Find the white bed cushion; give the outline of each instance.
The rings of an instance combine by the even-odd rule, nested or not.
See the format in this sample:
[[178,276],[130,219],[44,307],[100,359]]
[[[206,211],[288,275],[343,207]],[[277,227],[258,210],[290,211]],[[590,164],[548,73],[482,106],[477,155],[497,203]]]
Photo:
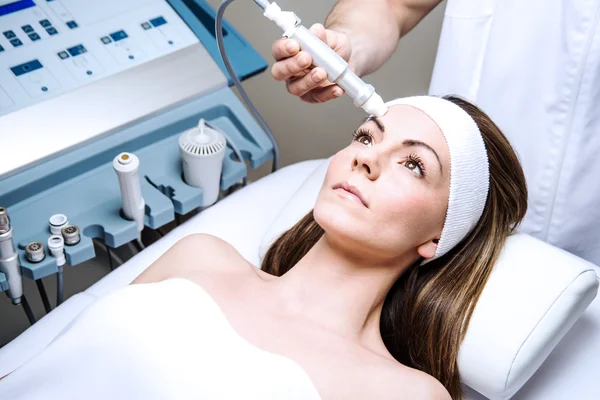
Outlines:
[[[525,234],[517,234],[510,237],[474,311],[468,331],[459,353],[459,367],[464,383],[491,399],[506,399],[515,394],[535,372],[562,338],[587,308],[597,294],[598,282],[595,266],[579,258]],[[329,162],[325,160],[293,195],[264,235],[259,248],[259,257],[263,257],[271,243],[313,208]]]

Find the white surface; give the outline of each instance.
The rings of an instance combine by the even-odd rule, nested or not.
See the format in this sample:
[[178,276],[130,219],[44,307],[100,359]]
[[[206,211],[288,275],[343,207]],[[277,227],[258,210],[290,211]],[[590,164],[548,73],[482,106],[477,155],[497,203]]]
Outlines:
[[[198,232],[211,233],[229,242],[237,248],[244,257],[255,264],[259,262],[258,249],[263,236],[268,237],[269,223],[298,188],[304,178],[310,175],[317,166],[321,165],[321,171],[316,171],[315,176],[324,170],[322,161],[310,161],[288,167],[257,182],[218,203],[187,222],[94,285],[85,292],[86,298],[102,296],[111,291],[126,285],[177,241],[188,234]],[[597,298],[569,331],[534,375],[514,397],[518,399],[577,399],[588,400],[600,398],[600,382],[596,379],[600,366],[600,305]],[[0,375],[10,372],[44,348],[68,322],[68,313],[74,318],[80,310],[71,311],[63,305],[0,351]],[[544,270],[536,277],[541,287],[529,290],[530,300],[523,300],[522,305],[527,310],[543,287],[544,281],[548,281],[552,287],[557,282],[555,277],[550,278],[552,263],[539,266]],[[498,356],[500,349],[487,348],[477,355],[484,360]],[[233,230],[222,223],[223,214],[237,219]],[[503,301],[519,294],[518,284],[516,289],[510,288],[504,292]],[[510,335],[514,327],[500,326],[497,333]],[[472,400],[484,398],[477,393],[469,391],[467,398]],[[305,201],[297,194],[290,200],[300,205]],[[306,183],[318,189],[317,179],[313,179]],[[499,320],[506,318],[499,306]],[[517,246],[526,242],[515,241]],[[564,253],[556,257],[569,257]]]
[[160,283],[128,286],[117,290],[97,301],[85,310],[42,352],[28,363],[0,382],[0,398],[13,400],[70,399],[104,400],[109,399],[185,399],[316,400],[320,398],[310,378],[299,364],[286,357],[265,351],[247,341],[235,331],[218,305],[199,285],[184,279],[171,279]]

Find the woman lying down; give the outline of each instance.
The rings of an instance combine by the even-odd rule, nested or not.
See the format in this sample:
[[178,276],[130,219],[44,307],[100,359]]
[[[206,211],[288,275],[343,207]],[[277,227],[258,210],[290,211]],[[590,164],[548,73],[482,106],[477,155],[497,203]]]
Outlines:
[[191,235],[179,241],[130,285],[105,296],[83,312],[42,353],[0,382],[1,399],[374,399],[458,399],[462,397],[457,355],[475,304],[506,239],[523,217],[528,203],[524,175],[513,149],[495,124],[474,105],[454,97],[441,98],[424,96],[394,100],[384,118],[367,120],[356,132],[352,142],[333,157],[314,209],[270,247],[260,270],[252,266],[228,243],[208,235]]

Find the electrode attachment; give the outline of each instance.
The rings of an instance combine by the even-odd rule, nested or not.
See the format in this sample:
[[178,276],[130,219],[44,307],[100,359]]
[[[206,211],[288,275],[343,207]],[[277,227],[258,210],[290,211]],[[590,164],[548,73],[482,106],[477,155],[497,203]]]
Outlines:
[[145,203],[141,191],[141,186],[138,173],[140,163],[138,157],[131,153],[124,152],[115,157],[113,161],[113,169],[117,175],[122,199],[122,210],[125,217],[130,220],[135,221],[139,232],[144,229],[144,219]]
[[64,244],[65,244],[69,246],[76,245],[80,240],[80,231],[77,225],[67,225],[61,229],[61,234],[64,240]]
[[46,254],[45,253],[45,249],[43,243],[36,241],[27,244],[25,248],[25,253],[27,260],[33,263],[37,263],[45,259]]
[[7,295],[11,300],[14,305],[20,304],[23,294],[22,277],[20,264],[17,251],[14,246],[13,239],[13,231],[7,209],[0,206],[0,272],[4,273],[6,277],[8,285]]
[[54,235],[60,235],[61,231],[64,226],[68,225],[68,221],[67,217],[63,214],[53,214],[49,219],[49,224],[50,232]]
[[2,234],[8,232],[10,228],[10,224],[8,216],[8,214],[5,208],[1,207],[0,208],[0,234]]
[[213,204],[217,201],[220,189],[220,181],[224,158],[227,144],[226,139],[220,131],[207,126],[204,119],[200,119],[198,126],[190,129],[182,133],[179,138],[180,155],[182,162],[184,180],[188,185],[202,189],[203,201],[201,206],[205,207]]
[[53,235],[49,237],[47,244],[49,251],[56,260],[57,266],[63,266],[66,262],[64,251],[65,242],[62,236],[58,235]]

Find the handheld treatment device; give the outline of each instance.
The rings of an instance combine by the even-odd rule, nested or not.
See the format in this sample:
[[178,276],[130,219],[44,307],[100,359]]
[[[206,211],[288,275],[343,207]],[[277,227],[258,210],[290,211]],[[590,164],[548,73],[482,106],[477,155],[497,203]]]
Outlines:
[[[313,60],[313,64],[326,70],[330,81],[339,85],[353,100],[355,105],[362,108],[369,114],[381,118],[387,111],[387,107],[372,85],[367,84],[358,77],[349,67],[348,63],[332,49],[301,24],[301,20],[292,12],[283,12],[278,5],[267,0],[252,0],[265,11],[263,15],[277,24],[284,32],[284,36],[298,41],[302,50],[310,54]],[[277,143],[270,129],[250,99],[233,68],[225,50],[224,43],[223,21],[225,10],[234,0],[222,0],[217,10],[215,21],[215,31],[218,49],[226,69],[241,98],[271,141],[273,145],[273,173],[278,169],[279,151]]]
[[23,295],[22,277],[18,255],[15,249],[13,241],[13,232],[9,217],[6,209],[0,206],[0,271],[6,275],[9,287],[7,293],[13,304],[16,305],[20,303]]
[[206,125],[205,120],[200,118],[199,125],[182,133],[179,138],[180,153],[182,161],[184,180],[188,185],[202,189],[203,198],[202,205],[204,207],[214,204],[218,198],[220,187],[220,181],[226,147],[226,138],[221,132]]
[[348,63],[324,42],[317,37],[301,24],[301,20],[292,12],[284,12],[275,2],[271,3],[265,0],[254,0],[264,11],[264,16],[277,24],[284,32],[285,37],[296,40],[300,45],[301,50],[311,54],[313,61],[313,65],[326,69],[328,76],[328,80],[340,86],[353,100],[355,106],[363,108],[368,113],[377,117],[381,117],[387,112],[387,108],[382,99],[375,91],[374,87],[360,79],[349,67]]
[[139,161],[138,157],[131,153],[124,152],[118,155],[113,161],[113,168],[117,174],[122,200],[122,210],[125,217],[130,220],[135,221],[139,232],[143,231],[144,225],[144,219],[145,203],[141,193],[141,187],[138,174],[139,166]]

